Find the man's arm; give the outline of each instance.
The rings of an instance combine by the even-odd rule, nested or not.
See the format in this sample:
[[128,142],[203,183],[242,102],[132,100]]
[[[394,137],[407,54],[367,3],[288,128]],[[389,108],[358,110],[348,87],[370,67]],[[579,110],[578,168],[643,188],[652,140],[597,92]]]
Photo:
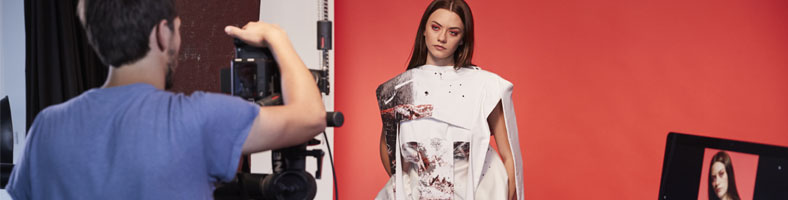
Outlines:
[[250,22],[242,28],[231,26],[224,28],[228,35],[238,38],[250,45],[261,47],[266,46],[271,49],[278,64],[281,76],[282,97],[285,105],[261,107],[258,115],[254,121],[249,135],[243,145],[242,152],[248,154],[262,151],[287,147],[306,142],[324,130],[326,126],[325,117],[325,109],[319,91],[311,74],[294,49],[284,30],[277,25],[270,24],[263,22]]

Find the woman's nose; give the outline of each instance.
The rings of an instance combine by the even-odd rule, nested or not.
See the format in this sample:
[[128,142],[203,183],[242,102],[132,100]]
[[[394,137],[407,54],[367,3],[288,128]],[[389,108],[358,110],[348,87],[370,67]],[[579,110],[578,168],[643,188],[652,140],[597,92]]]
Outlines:
[[440,43],[444,43],[448,42],[446,40],[446,32],[443,32],[438,34],[438,38],[437,38]]

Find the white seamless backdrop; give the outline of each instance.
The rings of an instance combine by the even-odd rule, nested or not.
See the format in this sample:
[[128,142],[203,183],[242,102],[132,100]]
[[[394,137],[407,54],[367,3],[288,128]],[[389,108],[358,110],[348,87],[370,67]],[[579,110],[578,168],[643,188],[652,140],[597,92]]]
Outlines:
[[[293,44],[295,49],[306,65],[311,69],[320,69],[321,51],[317,51],[317,22],[322,14],[319,4],[322,0],[298,0],[292,1],[270,0],[261,0],[260,5],[260,20],[270,23],[279,24],[287,33]],[[308,148],[311,149],[322,149],[326,154],[323,161],[322,178],[317,181],[317,191],[315,199],[333,199],[333,177],[331,165],[325,143],[319,146]],[[271,173],[270,152],[263,152],[261,153],[253,154],[251,160],[251,171],[254,173]],[[329,55],[330,85],[334,86],[334,52],[332,49]],[[334,105],[334,90],[327,96],[323,96],[325,106],[327,110],[333,111]],[[314,174],[317,168],[317,161],[311,157],[307,159],[306,166],[307,172]],[[333,138],[333,128],[327,128],[326,133],[333,151],[334,145]],[[333,21],[333,12],[334,0],[329,0],[329,20]],[[323,142],[326,142],[322,134],[315,137]]]

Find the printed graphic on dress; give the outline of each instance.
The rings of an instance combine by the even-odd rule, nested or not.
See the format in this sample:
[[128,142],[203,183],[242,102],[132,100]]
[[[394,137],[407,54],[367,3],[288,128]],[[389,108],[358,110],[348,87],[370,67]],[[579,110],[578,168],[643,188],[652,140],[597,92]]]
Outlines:
[[396,139],[399,133],[399,124],[403,121],[412,120],[432,116],[433,105],[413,105],[414,99],[412,90],[412,71],[406,71],[406,72],[380,85],[377,89],[377,98],[383,124],[382,131],[385,136],[390,168],[393,175],[396,171],[395,148]]
[[454,159],[457,160],[461,160],[468,161],[470,153],[470,143],[468,142],[455,141],[454,144]]
[[418,194],[419,199],[451,199],[454,193],[453,154],[453,145],[445,140],[438,138],[432,138],[425,144],[418,142],[408,142],[402,145],[403,176],[410,176],[410,183],[406,183],[407,185],[416,186]]

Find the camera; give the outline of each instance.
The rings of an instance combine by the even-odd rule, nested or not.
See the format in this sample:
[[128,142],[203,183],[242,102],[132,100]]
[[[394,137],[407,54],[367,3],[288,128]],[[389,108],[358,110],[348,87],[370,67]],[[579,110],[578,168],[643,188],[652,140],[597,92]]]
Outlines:
[[[214,192],[214,199],[314,199],[317,190],[315,178],[320,179],[322,172],[322,163],[325,153],[319,149],[308,150],[307,146],[321,145],[321,140],[312,139],[306,143],[271,151],[272,174],[256,174],[250,173],[250,164],[248,155],[242,159],[241,170],[231,182],[220,184]],[[282,105],[281,86],[281,77],[279,73],[278,65],[270,49],[251,46],[235,38],[235,55],[229,68],[221,69],[221,87],[223,92],[256,103],[261,106]],[[344,120],[341,112],[326,112],[327,125],[331,127],[340,127]],[[314,177],[305,170],[307,155],[317,159],[317,169]],[[320,80],[327,80],[327,72],[320,70],[310,70],[320,88]]]
[[[229,71],[222,70],[222,88],[223,92],[228,93],[234,96],[238,96],[249,101],[256,102],[262,106],[273,105],[281,105],[282,103],[280,96],[281,90],[281,81],[278,66],[272,53],[269,48],[261,48],[248,45],[238,39],[234,39],[236,57],[232,61]],[[264,102],[266,98],[274,100]]]

